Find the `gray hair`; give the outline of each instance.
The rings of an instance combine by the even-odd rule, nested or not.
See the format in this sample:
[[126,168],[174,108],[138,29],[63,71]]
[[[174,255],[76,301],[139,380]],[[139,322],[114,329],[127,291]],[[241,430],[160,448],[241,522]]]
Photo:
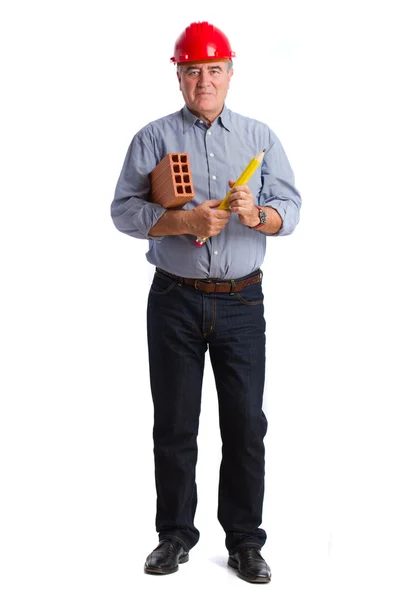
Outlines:
[[[233,62],[234,61],[230,60],[226,62],[227,66],[227,72],[230,72],[233,67]],[[185,63],[181,64],[177,64],[177,72],[180,73],[182,72],[182,67],[185,66]],[[217,62],[221,62],[223,61],[219,61]],[[198,62],[197,60],[196,62]],[[187,63],[186,64],[187,66]]]

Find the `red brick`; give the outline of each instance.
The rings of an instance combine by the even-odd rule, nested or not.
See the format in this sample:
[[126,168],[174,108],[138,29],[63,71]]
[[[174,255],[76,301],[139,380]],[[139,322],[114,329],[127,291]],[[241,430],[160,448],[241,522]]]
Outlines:
[[194,190],[190,165],[187,153],[168,153],[160,162],[151,173],[151,191],[152,201],[166,208],[178,208],[183,206],[194,197]]

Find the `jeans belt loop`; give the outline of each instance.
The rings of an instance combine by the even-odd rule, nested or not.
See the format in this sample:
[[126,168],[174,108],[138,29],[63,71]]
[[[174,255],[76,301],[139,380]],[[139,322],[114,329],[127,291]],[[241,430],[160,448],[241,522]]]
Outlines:
[[199,282],[199,280],[197,279],[194,284],[194,288],[197,290],[199,290],[198,286]]
[[235,291],[235,281],[233,278],[231,281],[230,279],[231,285],[230,295],[234,295]]

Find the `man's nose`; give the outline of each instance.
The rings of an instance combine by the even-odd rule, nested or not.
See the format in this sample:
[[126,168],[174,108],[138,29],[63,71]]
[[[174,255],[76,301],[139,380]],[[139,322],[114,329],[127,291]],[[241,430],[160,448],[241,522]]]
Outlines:
[[198,84],[200,87],[206,87],[210,82],[210,77],[208,71],[201,70],[200,73],[199,77]]

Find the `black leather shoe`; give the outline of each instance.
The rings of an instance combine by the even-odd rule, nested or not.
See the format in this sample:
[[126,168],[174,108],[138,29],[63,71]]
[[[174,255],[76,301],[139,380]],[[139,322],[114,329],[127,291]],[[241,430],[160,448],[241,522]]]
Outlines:
[[189,559],[189,554],[183,548],[180,543],[174,540],[162,540],[152,553],[147,557],[144,569],[145,573],[161,575],[175,573],[178,569],[178,564],[186,563]]
[[261,555],[259,550],[257,548],[245,546],[240,548],[238,552],[229,555],[228,564],[230,566],[238,571],[238,576],[244,580],[253,583],[268,583],[271,579],[271,570]]

